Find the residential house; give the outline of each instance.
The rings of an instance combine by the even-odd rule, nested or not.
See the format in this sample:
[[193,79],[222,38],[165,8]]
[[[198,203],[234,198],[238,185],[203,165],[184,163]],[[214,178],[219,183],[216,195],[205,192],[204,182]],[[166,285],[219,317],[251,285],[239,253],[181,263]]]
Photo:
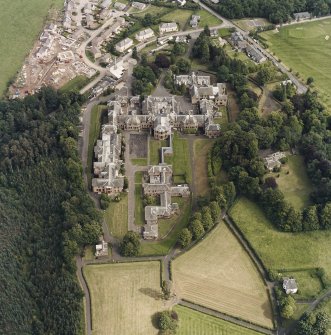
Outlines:
[[164,23],[159,26],[160,35],[161,34],[171,32],[178,31],[178,28],[177,23],[173,22],[169,22],[171,23]]
[[297,12],[299,13],[294,13],[293,15],[295,20],[298,21],[307,20],[311,19],[312,15],[308,12]]
[[112,0],[105,0],[101,2],[100,7],[103,9],[108,9],[112,3]]
[[129,38],[125,38],[125,39],[119,42],[115,45],[115,49],[119,52],[121,52],[121,53],[127,50],[131,47],[133,46],[133,40]]
[[298,289],[298,287],[295,279],[293,278],[284,277],[283,280],[283,289],[285,290],[286,294],[293,294],[297,293]]
[[256,47],[249,45],[247,45],[246,50],[247,55],[253,60],[257,63],[261,63],[266,61],[266,57],[262,54],[263,53],[256,48]]
[[90,51],[93,55],[94,58],[97,59],[101,57],[102,55],[101,51],[99,51],[101,50],[97,48],[92,46],[90,50]]
[[276,167],[276,168],[281,166],[281,164],[280,160],[285,157],[286,157],[286,154],[282,152],[276,152],[272,154],[271,154],[266,157],[265,158],[265,163],[268,170],[271,171]]
[[244,36],[239,32],[235,32],[231,34],[231,39],[230,39],[232,46],[239,50],[243,50],[246,49],[247,45],[247,41],[246,43]]
[[154,33],[154,31],[150,28],[148,28],[139,32],[135,35],[136,39],[140,42],[145,41],[155,36]]
[[95,254],[96,258],[99,257],[104,256],[108,256],[108,243],[103,240],[103,237],[100,242],[100,243],[95,246],[96,251]]
[[192,28],[196,28],[198,25],[200,20],[200,16],[198,15],[192,15],[190,22],[190,24]]

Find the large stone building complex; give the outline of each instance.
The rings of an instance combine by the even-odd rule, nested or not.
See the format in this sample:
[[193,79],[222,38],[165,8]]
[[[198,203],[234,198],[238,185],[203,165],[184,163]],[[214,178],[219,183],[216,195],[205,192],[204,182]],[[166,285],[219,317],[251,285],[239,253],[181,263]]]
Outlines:
[[145,221],[146,223],[144,227],[143,237],[146,239],[154,239],[158,238],[158,218],[169,218],[180,210],[177,203],[171,203],[171,197],[174,196],[190,197],[190,191],[188,185],[178,185],[172,186],[172,166],[161,162],[159,165],[149,166],[147,172],[148,182],[143,183],[144,195],[158,196],[160,200],[160,205],[156,206],[145,206]]

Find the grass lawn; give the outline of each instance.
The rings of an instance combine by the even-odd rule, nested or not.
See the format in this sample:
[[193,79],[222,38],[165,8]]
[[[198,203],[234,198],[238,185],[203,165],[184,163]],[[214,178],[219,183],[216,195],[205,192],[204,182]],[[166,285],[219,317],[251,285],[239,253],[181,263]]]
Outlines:
[[209,187],[207,170],[208,166],[207,159],[208,154],[214,143],[214,140],[206,139],[196,139],[194,142],[194,154],[195,176],[195,185],[197,196],[204,196],[208,195],[209,191]]
[[234,20],[233,22],[240,28],[247,31],[251,31],[256,29],[256,28],[260,26],[261,27],[266,26],[270,24],[266,19],[260,18],[254,18],[252,19],[248,19]]
[[147,164],[147,158],[132,158],[131,161],[133,165],[144,166],[148,165]]
[[200,16],[199,27],[203,28],[207,25],[210,27],[216,26],[222,24],[222,20],[219,19],[212,14],[208,12],[205,10],[199,10],[193,14],[198,15]]
[[177,215],[173,215],[171,218],[167,219],[159,219],[158,222],[159,238],[162,239],[169,234],[169,233],[175,226],[179,225],[183,221],[188,222],[190,214],[190,198],[174,197],[173,196],[171,202],[176,203],[178,203],[180,209],[180,213]]
[[94,251],[94,246],[88,246],[84,248],[84,260],[91,260],[95,259],[95,254],[94,256],[95,249]]
[[135,173],[135,184],[140,184],[142,183],[143,173],[142,171],[139,171]]
[[200,64],[198,60],[196,59],[190,59],[191,63],[191,70],[194,71],[209,71],[208,66],[204,64]]
[[20,69],[25,58],[29,52],[42,29],[49,10],[50,8],[59,9],[63,8],[63,0],[42,0],[16,1],[0,0],[0,29],[1,33],[0,44],[0,96],[4,93],[8,81],[15,76],[16,72]]
[[187,139],[181,138],[179,136],[176,132],[173,137],[173,155],[166,156],[165,162],[169,164],[172,164],[173,168],[174,175],[185,175],[187,184],[192,182],[192,176],[190,160],[189,145]]
[[163,301],[160,298],[161,293],[160,284],[160,262],[139,262],[135,263],[125,263],[111,264],[89,265],[83,268],[91,294],[93,335],[125,334],[146,335],[158,335],[158,330],[153,327],[151,319],[155,313],[164,309]]
[[[184,203],[183,207],[180,207],[181,211],[180,218],[182,219],[178,220],[176,224],[169,234],[168,233],[167,237],[160,241],[146,241],[141,244],[141,255],[166,255],[169,250],[177,243],[178,235],[183,228],[187,226],[188,222],[191,212],[191,198],[186,203],[186,199],[183,199]],[[172,219],[166,220],[162,220],[162,219],[158,221],[159,223],[160,234],[165,231],[164,227],[161,227],[164,223],[168,225],[165,221],[170,221]]]
[[255,335],[262,334],[252,330],[242,327],[206,314],[195,311],[189,308],[182,306],[178,305],[173,308],[177,313],[179,317],[179,327],[177,333],[179,335],[205,335],[209,334],[216,335]]
[[108,208],[104,213],[104,218],[109,228],[110,233],[117,238],[122,238],[126,233],[128,229],[128,197],[126,193],[123,193],[120,195],[121,199],[119,202],[111,201]]
[[92,172],[93,168],[92,167],[94,155],[94,147],[98,138],[99,138],[101,126],[101,118],[103,110],[107,109],[107,106],[103,106],[99,105],[98,106],[94,106],[91,113],[90,125],[89,134],[88,153],[87,168],[87,172],[89,188],[91,186]]
[[270,50],[275,53],[278,58],[290,68],[292,68],[294,73],[298,72],[305,82],[309,76],[314,77],[314,84],[316,89],[322,93],[321,99],[329,108],[331,105],[331,94],[330,90],[331,82],[331,70],[330,66],[331,50],[331,40],[326,37],[331,35],[331,20],[328,19],[319,21],[303,23],[281,28],[278,33],[271,31],[262,33],[261,36],[266,40]]
[[245,198],[240,198],[231,209],[230,213],[234,220],[262,260],[268,269],[274,269],[278,270],[283,269],[287,270],[304,269],[310,269],[318,267],[323,267],[330,280],[331,278],[331,250],[330,245],[331,235],[331,231],[322,231],[295,233],[286,233],[278,231],[271,224],[257,205]]
[[60,91],[64,92],[67,91],[78,90],[78,91],[88,84],[91,80],[91,79],[83,75],[79,75],[72,79],[64,85],[61,87]]
[[223,38],[225,37],[229,37],[231,34],[231,28],[222,28],[218,30],[219,36]]
[[138,225],[143,225],[145,224],[144,215],[143,196],[143,188],[141,183],[139,184],[135,184],[135,224]]
[[177,9],[161,17],[161,20],[165,22],[177,22],[177,23],[179,26],[179,30],[183,30],[190,19],[193,13],[193,11],[191,10]]
[[249,321],[269,328],[273,328],[272,316],[272,312],[266,288],[256,268],[248,255],[228,228],[224,223],[220,223],[205,239],[190,250],[173,261],[172,266],[172,271],[175,291],[178,296],[187,300]]
[[320,280],[317,276],[315,270],[308,270],[304,271],[286,272],[281,272],[283,277],[294,277],[298,285],[298,293],[293,296],[296,299],[312,299],[318,295],[323,289],[323,286]]
[[149,140],[149,164],[154,165],[156,165],[160,163],[161,161],[161,156],[160,151],[161,147],[163,147],[167,146],[167,142],[166,140],[160,141],[162,140],[158,140],[151,138]]
[[[298,210],[302,210],[305,206],[309,205],[310,201],[309,196],[312,190],[312,186],[311,182],[308,177],[306,171],[306,167],[302,156],[298,155],[292,155],[288,157],[288,163],[282,166],[282,169],[280,173],[275,173],[271,173],[267,176],[271,176],[275,177],[280,190],[282,191],[286,199],[294,208]],[[281,176],[277,179],[278,174]],[[288,170],[291,173],[287,174]]]
[[[161,7],[157,6],[149,5],[150,6],[146,9],[142,11],[136,13],[132,13],[133,16],[136,17],[142,18],[143,17],[147,14],[151,14],[154,17],[160,17],[172,11],[172,9],[171,8]],[[133,8],[132,7],[132,11],[137,11],[137,9]]]

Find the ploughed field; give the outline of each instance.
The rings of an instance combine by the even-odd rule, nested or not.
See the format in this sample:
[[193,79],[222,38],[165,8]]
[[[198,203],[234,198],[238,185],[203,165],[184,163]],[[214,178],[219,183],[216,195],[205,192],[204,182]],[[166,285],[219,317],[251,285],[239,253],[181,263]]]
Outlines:
[[272,315],[272,311],[266,288],[255,266],[246,252],[224,223],[221,223],[201,242],[186,253],[178,257],[172,264],[172,270],[175,292],[181,298],[200,305],[267,327],[273,328]]
[[155,313],[164,310],[164,300],[161,300],[160,275],[160,262],[137,262],[135,263],[125,263],[111,264],[89,265],[84,268],[84,273],[87,280],[91,296],[92,310],[92,321],[93,335],[125,334],[146,335],[156,335],[159,331],[152,325],[152,317]]

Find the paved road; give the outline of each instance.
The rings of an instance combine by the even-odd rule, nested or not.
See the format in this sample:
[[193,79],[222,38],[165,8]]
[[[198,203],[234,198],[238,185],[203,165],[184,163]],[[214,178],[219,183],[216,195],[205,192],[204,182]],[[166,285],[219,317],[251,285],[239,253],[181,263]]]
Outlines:
[[310,22],[318,21],[322,20],[329,19],[331,18],[331,15],[325,15],[327,16],[320,17],[316,17],[308,20],[298,21],[294,21],[277,25],[275,26],[278,28],[287,26],[292,25],[300,24]]
[[213,316],[224,320],[252,330],[265,334],[269,335],[273,335],[277,332],[263,327],[256,325],[250,323],[225,314],[211,309],[206,307],[200,306],[185,300],[181,300],[180,299],[179,304],[180,305],[190,308],[199,312]]
[[202,8],[203,8],[221,20],[222,20],[224,25],[228,27],[233,27],[243,35],[250,44],[262,52],[262,54],[274,64],[282,73],[286,74],[289,78],[295,85],[299,94],[304,94],[307,90],[307,86],[300,82],[297,77],[294,76],[285,65],[281,63],[272,55],[266,50],[261,47],[259,43],[257,43],[250,37],[248,33],[237,26],[232,22],[223,17],[216,12],[211,8],[206,5],[199,0],[194,0],[194,2],[199,3]]

